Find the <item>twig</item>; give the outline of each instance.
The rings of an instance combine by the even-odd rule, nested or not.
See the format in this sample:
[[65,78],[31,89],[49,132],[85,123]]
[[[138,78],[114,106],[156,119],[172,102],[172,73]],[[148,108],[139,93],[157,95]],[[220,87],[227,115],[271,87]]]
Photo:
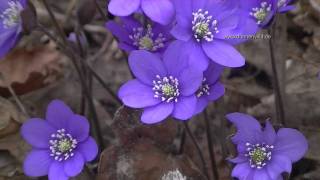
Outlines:
[[187,121],[185,122],[183,122],[185,129],[187,133],[190,137],[194,145],[195,146],[203,166],[202,168],[204,173],[207,178],[208,180],[209,178],[208,172],[207,170],[207,166],[205,161],[204,156],[201,150],[199,145],[196,140],[196,139],[193,135],[190,129]]
[[276,62],[274,46],[273,47],[273,42],[272,38],[276,38],[274,37],[274,33],[275,35],[273,27],[275,27],[276,26],[272,26],[272,29],[269,29],[268,32],[272,37],[269,41],[270,56],[272,69],[273,75],[273,83],[274,87],[275,99],[276,110],[277,120],[281,122],[284,125],[286,125],[285,118],[284,104],[283,102],[281,90],[278,73]]
[[108,19],[106,15],[103,11],[103,9],[102,9],[97,1],[98,0],[93,0],[93,1],[95,5],[98,10],[98,11],[104,20],[105,21],[109,20]]
[[96,134],[95,135],[99,144],[103,149],[104,147],[104,143],[101,131],[97,114],[93,101],[93,99],[90,95],[87,84],[86,83],[84,77],[78,64],[77,63],[78,56],[71,50],[69,50],[70,48],[66,38],[65,34],[59,25],[51,9],[46,0],[42,0],[50,16],[50,17],[58,32],[63,41],[62,47],[64,47],[67,49],[62,49],[70,58],[76,69],[77,73],[78,73],[81,84],[81,86],[88,101],[89,106],[92,117],[93,122],[92,120],[91,126]]
[[[15,92],[10,83],[7,82],[6,85],[7,83],[7,87],[14,100],[22,113],[27,117],[31,117],[30,116],[26,110],[26,109],[22,102]],[[1,79],[6,82],[6,79],[4,75],[0,72],[0,79]]]
[[212,172],[215,180],[219,180],[219,175],[218,171],[217,166],[215,155],[213,142],[211,130],[210,123],[207,111],[206,109],[204,112],[204,117],[206,129],[207,140],[209,151],[210,158],[211,162]]

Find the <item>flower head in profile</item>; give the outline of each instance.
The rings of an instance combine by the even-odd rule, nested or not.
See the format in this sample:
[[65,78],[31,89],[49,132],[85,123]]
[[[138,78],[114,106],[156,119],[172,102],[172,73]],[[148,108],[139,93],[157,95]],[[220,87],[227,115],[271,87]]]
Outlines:
[[185,120],[189,119],[194,113],[196,106],[197,99],[195,94],[201,84],[203,77],[203,72],[189,66],[187,59],[188,57],[184,51],[182,44],[178,42],[173,42],[164,53],[163,59],[156,55],[144,50],[134,51],[129,55],[129,65],[131,70],[136,78],[128,82],[121,87],[118,94],[123,103],[127,106],[134,108],[145,108],[141,118],[141,121],[147,124],[157,123],[172,115],[175,119]]
[[197,99],[197,106],[195,112],[195,114],[201,113],[207,106],[209,102],[215,101],[225,94],[225,90],[224,86],[219,80],[221,75],[224,69],[224,67],[215,63],[211,62],[208,68],[204,73],[203,79],[200,87],[197,91],[196,93]]
[[210,61],[212,61],[223,66],[232,67],[239,67],[244,65],[245,61],[243,57],[226,39],[227,36],[238,34],[235,30],[236,30],[239,24],[238,0],[226,0],[222,1],[210,0],[176,0],[176,19],[177,23],[171,32],[174,37],[179,40],[185,42],[185,50],[190,52],[190,64],[193,66],[203,70],[207,69]]
[[21,129],[22,137],[32,146],[32,150],[25,159],[23,167],[25,174],[32,177],[38,177],[48,175],[49,180],[66,180],[79,174],[83,169],[85,162],[92,161],[96,156],[98,152],[98,148],[94,139],[89,136],[89,125],[88,120],[84,117],[73,113],[71,109],[62,102],[58,100],[54,100],[48,106],[46,114],[46,121],[38,118],[33,118],[24,123]]
[[3,0],[0,4],[0,59],[4,57],[10,50],[12,48],[16,45],[17,42],[20,37],[20,34],[22,30],[22,22],[20,14],[23,9],[25,8],[26,4],[26,0]]
[[112,14],[116,16],[128,16],[133,14],[133,13],[142,11],[145,14],[152,20],[163,25],[167,25],[171,23],[175,14],[174,4],[173,6],[172,0],[111,0],[109,4],[108,5],[108,11]]
[[308,144],[306,138],[297,130],[289,128],[281,128],[276,132],[268,120],[264,128],[261,127],[258,121],[251,116],[239,113],[231,113],[225,117],[237,127],[237,133],[232,137],[232,142],[237,145],[238,156],[230,161],[236,164],[232,172],[232,176],[237,178],[240,180],[277,180],[282,179],[281,173],[288,172],[286,173],[291,173],[292,167],[292,163],[296,162],[302,158],[308,149]]
[[277,6],[278,8],[278,12],[283,13],[287,12],[288,11],[292,10],[296,8],[297,7],[291,4],[292,2],[292,0],[278,0]]
[[119,41],[119,48],[128,52],[135,50],[144,50],[149,51],[153,53],[163,52],[165,50],[172,38],[169,32],[170,27],[161,25],[157,23],[149,24],[144,26],[138,21],[131,17],[125,17],[121,19],[121,23],[117,23],[113,21],[106,22],[106,28],[110,30],[114,36],[115,35]]

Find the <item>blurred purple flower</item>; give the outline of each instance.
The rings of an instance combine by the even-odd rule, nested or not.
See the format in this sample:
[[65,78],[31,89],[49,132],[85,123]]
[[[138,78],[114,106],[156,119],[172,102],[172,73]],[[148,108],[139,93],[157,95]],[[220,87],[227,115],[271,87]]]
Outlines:
[[175,38],[185,42],[185,50],[190,52],[190,64],[195,67],[204,70],[208,67],[210,59],[218,64],[229,67],[239,67],[245,65],[245,60],[241,54],[231,45],[226,40],[227,36],[238,34],[234,30],[239,26],[239,15],[238,0],[226,0],[222,1],[210,0],[176,0],[176,18],[177,24],[171,32]]
[[25,7],[26,5],[26,0],[2,0],[0,4],[0,59],[2,59],[10,50],[12,48],[15,46],[19,38],[20,38],[20,34],[22,30],[22,25],[20,13]]
[[224,95],[225,91],[224,85],[219,82],[219,79],[224,69],[225,68],[215,63],[211,62],[208,68],[204,73],[204,75],[201,86],[200,87],[196,93],[197,99],[197,105],[195,113],[196,114],[200,113],[205,109],[209,102],[217,100],[219,98]]
[[291,5],[292,0],[278,0],[277,7],[278,5],[278,12],[283,13],[287,12],[288,11],[292,10],[296,8],[294,5]]
[[236,177],[240,180],[277,180],[282,179],[281,173],[286,172],[291,174],[292,167],[292,163],[296,162],[302,158],[308,149],[308,144],[306,138],[297,130],[289,128],[281,128],[276,132],[268,120],[263,130],[262,128],[257,120],[251,116],[240,113],[231,113],[226,116],[228,120],[234,124],[237,128],[237,133],[232,138],[233,143],[237,145],[238,157],[229,160],[236,164],[232,172],[232,176]]
[[49,180],[66,180],[79,174],[82,170],[85,162],[94,160],[98,152],[98,148],[94,139],[89,136],[89,124],[86,118],[82,116],[73,113],[71,109],[62,102],[58,100],[54,100],[48,106],[46,114],[46,120],[35,118],[29,120],[22,125],[21,132],[22,136],[33,148],[31,152],[26,157],[23,168],[26,175],[34,177],[44,176],[48,174]]
[[111,0],[108,6],[108,8],[109,12],[116,16],[128,16],[134,13],[134,12],[141,11],[141,10],[152,20],[163,25],[166,25],[171,23],[175,14],[174,4],[173,6],[172,0]]
[[266,28],[270,24],[274,17],[277,11],[278,5],[278,0],[253,0],[249,1],[245,0],[242,0],[240,4],[241,4],[241,8],[243,9],[243,16],[246,17],[250,24],[256,24],[257,27],[262,28]]
[[141,122],[148,124],[158,123],[171,115],[175,118],[181,120],[187,120],[193,115],[196,107],[197,100],[195,94],[201,84],[203,78],[202,71],[197,70],[188,66],[187,56],[180,42],[176,41],[171,44],[164,53],[162,62],[160,57],[144,50],[134,51],[129,55],[129,64],[132,71],[136,78],[128,82],[121,87],[119,91],[119,96],[125,105],[134,108],[145,108],[141,118]]
[[126,18],[121,18],[121,22],[122,23],[118,24],[114,21],[110,21],[106,23],[106,26],[112,33],[115,36],[119,39],[119,48],[128,52],[135,50],[146,50],[154,53],[157,52],[163,52],[168,45],[172,38],[170,34],[170,26],[163,26],[159,24],[155,23],[153,24],[149,24],[145,27],[138,21],[131,17],[124,17]]

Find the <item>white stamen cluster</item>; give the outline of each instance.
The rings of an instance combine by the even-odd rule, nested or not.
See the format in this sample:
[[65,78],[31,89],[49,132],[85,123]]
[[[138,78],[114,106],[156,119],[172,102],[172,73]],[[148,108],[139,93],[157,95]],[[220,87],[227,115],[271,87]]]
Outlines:
[[250,12],[250,15],[254,17],[259,25],[263,23],[266,18],[271,10],[272,6],[273,5],[266,3],[268,2],[261,2],[260,7],[258,7],[252,8],[252,12]]
[[251,168],[261,169],[262,168],[267,164],[267,162],[271,160],[272,156],[272,151],[274,147],[273,145],[268,145],[263,143],[261,144],[256,144],[246,143],[246,149],[247,153],[244,155],[249,158],[249,160]]
[[133,45],[137,47],[141,50],[156,51],[159,49],[164,47],[164,43],[166,40],[166,39],[162,33],[159,33],[156,38],[154,37],[155,35],[153,32],[152,26],[149,24],[148,24],[146,29],[142,27],[137,28],[133,28],[133,35],[130,35],[129,38],[133,41]]
[[0,17],[3,24],[4,28],[10,28],[16,25],[20,22],[20,13],[23,8],[19,1],[8,1],[8,8],[4,10],[2,14],[0,14]]
[[206,80],[207,82],[206,78],[204,78],[203,77],[202,84],[196,93],[196,96],[199,98],[202,96],[206,94],[206,95],[210,95],[210,87],[207,83]]
[[277,7],[278,5],[278,9],[279,8],[285,5],[287,1],[288,0],[278,0]]
[[187,177],[182,174],[177,168],[176,170],[172,171],[170,171],[166,174],[162,176],[161,180],[187,180]]
[[213,41],[214,37],[214,33],[219,33],[218,26],[217,28],[218,22],[218,21],[211,18],[213,17],[208,15],[209,13],[208,11],[204,11],[201,9],[200,9],[196,12],[192,13],[193,17],[192,25],[192,31],[193,29],[195,39],[199,42],[203,39],[209,42]]
[[51,138],[53,138],[49,141],[51,153],[50,156],[52,156],[55,160],[59,161],[63,161],[66,160],[71,157],[74,156],[73,150],[76,148],[78,143],[76,139],[73,138],[70,134],[66,133],[65,129],[61,129],[56,131],[56,133],[51,135]]
[[174,76],[165,77],[161,78],[158,74],[156,77],[156,80],[153,81],[153,86],[154,84],[153,90],[155,94],[154,95],[155,98],[162,98],[160,99],[164,102],[168,102],[168,103],[173,101],[176,102],[178,101],[178,98],[180,94],[179,89],[179,84],[178,79],[173,77]]

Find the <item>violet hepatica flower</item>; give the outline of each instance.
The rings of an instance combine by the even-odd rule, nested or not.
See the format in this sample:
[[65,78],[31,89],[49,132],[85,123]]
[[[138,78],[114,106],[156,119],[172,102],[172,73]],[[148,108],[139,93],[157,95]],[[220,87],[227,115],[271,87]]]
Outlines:
[[173,36],[179,40],[186,42],[185,47],[186,51],[190,52],[190,64],[204,71],[208,66],[210,59],[218,64],[229,67],[239,67],[244,65],[245,61],[242,55],[231,45],[226,41],[226,37],[235,34],[234,29],[236,29],[239,23],[238,4],[238,0],[226,0],[222,1],[212,0],[176,0],[176,19],[177,23],[172,32]]
[[222,73],[224,69],[224,67],[215,63],[211,62],[208,68],[204,73],[202,83],[200,87],[196,93],[197,99],[197,104],[195,112],[195,114],[201,113],[206,107],[208,103],[216,100],[225,94],[225,89],[223,85],[219,80]]
[[296,6],[292,5],[291,6],[292,0],[278,0],[277,7],[278,5],[278,12],[283,13],[284,13],[291,10],[295,9],[295,7]]
[[244,11],[244,12],[243,16],[247,16],[248,21],[255,23],[257,27],[262,28],[266,28],[272,21],[277,11],[278,7],[278,0],[254,0],[250,1],[242,0],[241,3],[241,7]]
[[277,180],[282,179],[281,173],[286,172],[291,174],[292,167],[292,163],[296,162],[302,158],[308,149],[308,144],[306,138],[297,130],[289,128],[281,128],[276,133],[269,121],[266,121],[266,125],[262,130],[262,128],[257,120],[251,116],[240,113],[231,113],[225,117],[237,127],[237,133],[232,138],[232,142],[237,145],[238,156],[230,161],[236,164],[232,172],[232,176],[237,178],[240,180]]
[[166,25],[172,22],[175,12],[174,6],[172,2],[172,0],[111,0],[108,6],[108,8],[109,12],[116,16],[128,16],[138,11],[139,12],[141,11],[145,13],[150,19],[163,25]]
[[172,38],[170,34],[170,27],[161,25],[157,23],[149,24],[144,26],[138,21],[131,17],[124,17],[126,18],[121,18],[121,22],[119,24],[114,21],[110,21],[106,23],[106,27],[118,38],[119,42],[119,48],[128,52],[135,50],[146,50],[154,53],[163,52],[171,40]]
[[21,30],[22,32],[22,22],[20,14],[23,9],[24,9],[26,5],[26,1],[24,0],[2,0],[0,4],[0,59],[4,57],[10,50],[12,48],[15,46],[20,36]]
[[194,113],[196,106],[197,99],[195,94],[201,84],[203,77],[202,72],[188,65],[187,57],[184,52],[183,46],[178,42],[173,42],[164,53],[162,62],[160,57],[144,50],[134,51],[129,55],[129,65],[136,79],[129,81],[120,88],[119,92],[119,96],[125,105],[134,108],[145,108],[141,118],[141,122],[148,124],[158,123],[171,115],[175,118],[181,120],[188,120]]
[[26,175],[34,177],[44,176],[48,174],[49,180],[66,180],[79,174],[83,169],[85,162],[92,161],[96,156],[98,152],[98,148],[94,139],[89,136],[89,124],[86,118],[82,116],[73,113],[69,107],[65,105],[62,101],[54,100],[48,106],[46,114],[46,120],[35,118],[31,119],[24,123],[21,129],[21,133],[23,137],[32,147],[32,151],[27,156],[24,162],[24,166],[23,168]]

